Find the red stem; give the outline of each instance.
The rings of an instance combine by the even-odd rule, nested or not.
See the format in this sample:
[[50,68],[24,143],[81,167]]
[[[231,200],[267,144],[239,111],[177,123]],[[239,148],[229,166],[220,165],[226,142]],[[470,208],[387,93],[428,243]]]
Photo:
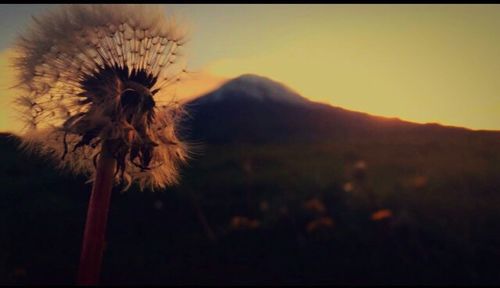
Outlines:
[[97,285],[99,281],[103,252],[104,252],[105,233],[113,183],[113,176],[116,164],[115,159],[110,156],[103,145],[101,156],[97,165],[96,175],[92,190],[88,208],[82,247],[77,283],[79,285]]

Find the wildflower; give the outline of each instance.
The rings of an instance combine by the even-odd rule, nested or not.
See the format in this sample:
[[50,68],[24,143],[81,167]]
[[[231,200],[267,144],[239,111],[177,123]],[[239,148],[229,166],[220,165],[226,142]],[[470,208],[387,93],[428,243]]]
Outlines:
[[162,188],[177,181],[179,165],[187,159],[187,148],[177,137],[177,124],[182,114],[182,107],[171,99],[171,86],[176,83],[185,72],[185,61],[180,57],[185,40],[183,32],[171,21],[166,19],[163,10],[153,6],[131,5],[66,5],[61,8],[36,18],[31,28],[17,43],[15,65],[18,71],[18,87],[22,94],[15,100],[25,127],[22,137],[24,147],[28,150],[51,156],[61,168],[65,167],[74,172],[88,175],[91,181],[95,179],[95,161],[105,145],[117,163],[114,175],[115,181],[125,183],[125,189],[135,180],[141,187]]
[[334,226],[334,222],[332,218],[330,217],[322,217],[318,219],[316,219],[308,223],[306,227],[306,230],[310,233],[323,228],[331,228]]
[[425,176],[417,176],[412,179],[412,186],[417,189],[422,188],[426,186],[428,182],[428,178]]
[[312,199],[304,203],[304,208],[310,211],[315,212],[321,214],[326,212],[326,208],[323,202],[317,198],[312,198]]
[[393,214],[391,210],[387,209],[382,209],[373,213],[371,217],[371,220],[376,221],[381,221],[381,220],[389,218],[393,216]]
[[360,160],[356,162],[353,166],[355,170],[366,170],[367,166],[366,162],[362,160]]
[[346,182],[343,186],[343,190],[346,192],[352,192],[354,190],[354,186],[352,182]]
[[259,221],[255,219],[250,219],[246,217],[240,216],[235,216],[231,219],[230,226],[233,229],[255,229],[259,227],[260,225]]

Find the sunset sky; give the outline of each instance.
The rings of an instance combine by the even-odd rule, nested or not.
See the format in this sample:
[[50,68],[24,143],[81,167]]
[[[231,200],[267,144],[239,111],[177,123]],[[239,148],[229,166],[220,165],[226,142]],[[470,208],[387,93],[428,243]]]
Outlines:
[[[186,82],[179,90],[183,97],[190,97],[214,89],[225,80],[247,73],[262,75],[283,83],[308,98],[352,110],[367,112],[376,115],[395,117],[416,122],[433,122],[476,129],[500,130],[500,60],[500,5],[283,5],[249,5],[239,4],[217,5],[176,5],[166,4],[166,8],[190,24],[189,68],[197,72],[195,79]],[[38,13],[55,5],[2,5],[0,7],[0,123],[0,131],[17,129],[16,122],[8,104],[16,92],[5,89],[13,82],[8,60],[9,49],[18,33],[22,32],[30,22],[30,15]]]

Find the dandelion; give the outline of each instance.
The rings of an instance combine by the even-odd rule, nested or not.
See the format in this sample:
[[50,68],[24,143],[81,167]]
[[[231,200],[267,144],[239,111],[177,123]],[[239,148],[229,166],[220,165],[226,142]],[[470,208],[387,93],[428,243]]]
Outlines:
[[18,72],[18,87],[21,93],[16,102],[19,114],[25,124],[21,137],[25,150],[50,156],[60,168],[66,168],[75,173],[87,175],[93,186],[86,223],[79,278],[80,284],[96,284],[100,267],[106,220],[112,186],[121,183],[126,191],[133,182],[138,183],[141,190],[145,188],[163,188],[178,181],[178,166],[187,160],[187,146],[177,138],[177,126],[183,111],[181,105],[171,99],[172,89],[186,72],[186,62],[182,55],[182,49],[185,43],[185,34],[176,23],[167,17],[161,8],[150,5],[66,5],[34,19],[34,23],[16,44],[15,68]]

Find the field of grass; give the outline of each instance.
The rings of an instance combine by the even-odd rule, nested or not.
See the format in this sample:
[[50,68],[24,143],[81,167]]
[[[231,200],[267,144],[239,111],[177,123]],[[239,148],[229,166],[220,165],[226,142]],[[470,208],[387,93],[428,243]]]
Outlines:
[[[112,199],[102,277],[103,284],[358,284],[500,284],[500,137],[420,138],[416,136],[394,139],[361,139],[309,144],[265,145],[205,145],[184,170],[181,184],[164,191],[139,191],[135,188],[125,193],[115,191]],[[53,170],[46,160],[16,152],[16,140],[2,137],[0,172],[0,284],[72,284],[75,280],[90,188],[83,178]]]

